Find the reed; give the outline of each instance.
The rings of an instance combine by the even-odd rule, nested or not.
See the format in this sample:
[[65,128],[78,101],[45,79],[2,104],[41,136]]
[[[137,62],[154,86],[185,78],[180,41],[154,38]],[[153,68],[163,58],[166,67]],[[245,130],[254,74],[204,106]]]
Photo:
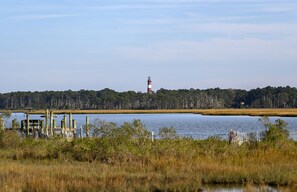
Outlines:
[[284,116],[296,117],[297,115],[297,108],[283,109],[277,108],[279,109],[210,109],[197,112],[198,114],[209,115],[238,115],[257,116],[277,116],[286,117]]
[[225,141],[214,138],[210,138],[206,140],[195,140],[186,138],[157,140],[153,142],[145,139],[134,139],[122,137],[112,138],[95,138],[75,139],[70,142],[62,138],[54,138],[45,140],[28,138],[24,139],[15,137],[12,141],[9,136],[2,140],[3,145],[0,151],[0,191],[7,191],[200,191],[203,184],[235,184],[244,185],[249,184],[281,186],[289,187],[293,189],[297,187],[297,146],[295,141],[281,141],[273,144],[264,142],[260,142],[255,145],[230,145]]
[[104,123],[94,127],[98,131],[95,137],[69,140],[59,137],[54,137],[46,139],[23,138],[18,136],[17,132],[0,130],[0,191],[7,191],[202,191],[202,185],[222,184],[227,185],[233,184],[240,185],[247,185],[248,190],[252,189],[251,184],[261,185],[285,186],[293,189],[297,187],[297,146],[296,142],[288,139],[285,128],[286,123],[280,120],[275,123],[264,122],[268,129],[265,133],[261,142],[253,141],[242,145],[230,144],[227,141],[212,137],[205,140],[196,140],[189,138],[167,137],[151,141],[148,136],[148,132],[140,120],[135,120],[131,123],[125,123],[119,127],[112,123]]
[[[171,109],[149,110],[51,110],[56,114],[70,114],[68,113],[77,114],[153,114],[176,113],[190,113],[206,115],[232,115],[239,116],[237,115],[254,116],[270,116],[293,117],[297,117],[297,109],[295,108],[276,108],[274,109]],[[43,110],[19,110],[15,111],[8,111],[11,112],[20,112],[32,114],[43,114],[46,112]],[[7,111],[0,111],[1,112],[9,112]]]

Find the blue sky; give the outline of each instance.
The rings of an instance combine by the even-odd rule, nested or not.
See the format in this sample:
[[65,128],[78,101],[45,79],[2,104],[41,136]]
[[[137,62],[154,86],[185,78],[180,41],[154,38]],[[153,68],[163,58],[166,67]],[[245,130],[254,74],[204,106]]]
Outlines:
[[31,0],[21,1],[11,0],[0,0],[0,61],[1,71],[0,92],[24,91],[63,90],[77,90],[83,89],[92,90],[99,90],[107,87],[119,91],[135,90],[145,92],[147,76],[151,76],[154,90],[162,88],[170,89],[193,88],[203,89],[216,87],[249,89],[268,86],[296,86],[297,58],[297,0],[141,0],[96,1],[92,0]]

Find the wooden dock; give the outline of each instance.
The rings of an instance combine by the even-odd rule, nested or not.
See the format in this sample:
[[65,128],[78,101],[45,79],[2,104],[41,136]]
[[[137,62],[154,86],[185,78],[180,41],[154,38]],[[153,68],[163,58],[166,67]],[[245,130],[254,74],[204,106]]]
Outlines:
[[[6,131],[17,131],[26,136],[31,136],[41,138],[53,137],[54,136],[59,135],[63,137],[83,137],[83,131],[81,127],[79,131],[78,132],[76,124],[76,120],[72,118],[72,113],[67,114],[63,114],[65,115],[61,121],[61,126],[57,126],[57,123],[55,118],[54,120],[55,115],[53,111],[48,110],[44,110],[44,115],[45,119],[30,119],[30,113],[26,113],[26,119],[23,120],[22,119],[20,125],[15,118],[12,122],[12,127],[6,128],[4,128],[3,120],[0,117],[0,128],[5,130]],[[89,126],[89,117],[86,117],[85,132],[86,137],[89,137],[89,131],[90,133]]]

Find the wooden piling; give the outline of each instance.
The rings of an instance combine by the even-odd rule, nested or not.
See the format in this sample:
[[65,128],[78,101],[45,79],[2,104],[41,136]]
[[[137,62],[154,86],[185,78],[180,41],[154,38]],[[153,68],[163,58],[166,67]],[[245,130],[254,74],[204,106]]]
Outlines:
[[53,125],[54,115],[53,111],[50,111],[50,135],[53,136]]
[[45,128],[46,127],[45,133],[47,137],[49,134],[48,130],[49,126],[48,123],[49,125],[48,120],[49,116],[48,118],[49,114],[49,110],[47,109],[45,113],[45,118],[46,124]]
[[27,136],[29,136],[30,132],[29,133],[30,123],[29,114],[26,114],[26,126]]
[[44,135],[44,120],[40,120],[40,126],[39,137],[43,137]]
[[63,122],[64,126],[63,124],[63,130],[65,136],[67,133],[67,118],[65,113],[64,115]]
[[83,126],[80,126],[80,138],[83,138]]
[[73,127],[73,122],[72,119],[73,121],[72,117],[72,113],[69,113],[69,129],[71,130]]
[[151,139],[153,143],[154,141],[155,136],[153,130],[151,133]]
[[77,132],[76,128],[77,130],[76,120],[72,120],[73,129],[72,130],[75,137],[77,133]]
[[55,135],[56,125],[56,121],[57,120],[53,119],[53,135]]
[[86,126],[85,124],[86,132],[86,137],[89,137],[89,118],[90,117],[86,116]]
[[53,127],[52,126],[52,114],[53,116],[52,111],[50,111],[49,114],[49,128]]
[[64,137],[64,120],[61,120],[61,136]]

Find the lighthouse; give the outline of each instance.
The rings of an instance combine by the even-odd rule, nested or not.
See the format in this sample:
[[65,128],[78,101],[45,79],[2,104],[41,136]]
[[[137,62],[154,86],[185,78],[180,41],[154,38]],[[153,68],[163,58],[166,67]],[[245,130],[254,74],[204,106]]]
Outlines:
[[152,82],[150,77],[148,77],[147,86],[147,93],[152,93]]

